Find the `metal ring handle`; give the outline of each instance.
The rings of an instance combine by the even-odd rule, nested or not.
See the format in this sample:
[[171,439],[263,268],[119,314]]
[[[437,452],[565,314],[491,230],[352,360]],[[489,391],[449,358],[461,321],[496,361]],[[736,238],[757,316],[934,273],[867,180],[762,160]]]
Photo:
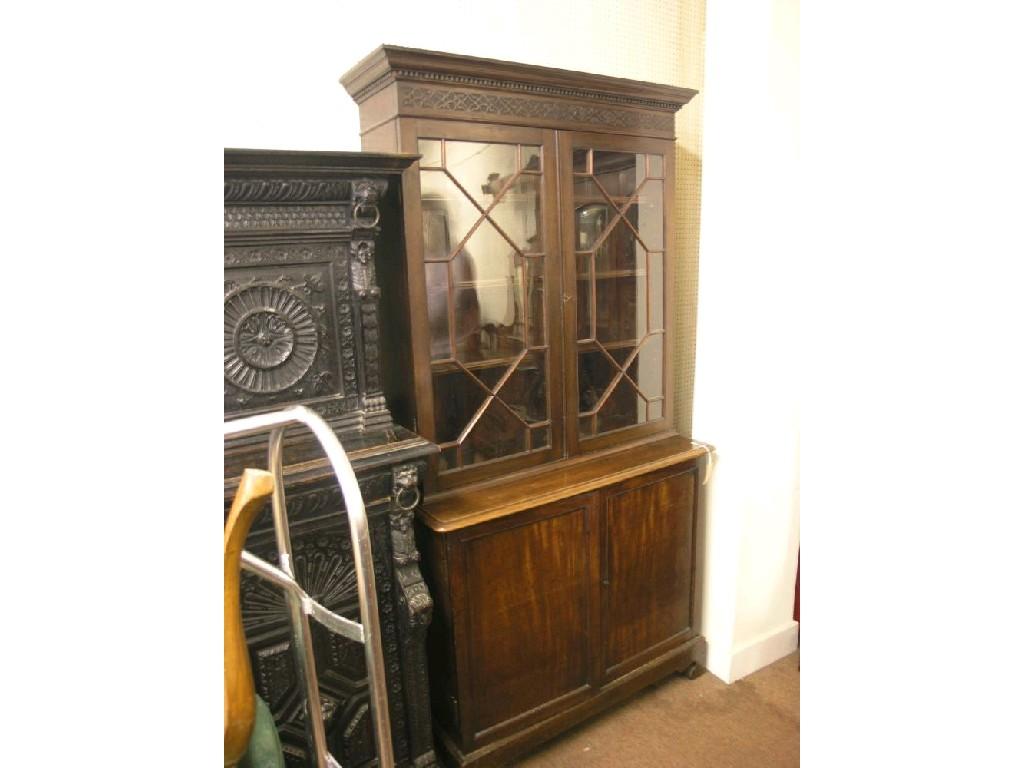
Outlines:
[[[377,206],[372,203],[359,202],[355,204],[352,210],[353,223],[361,227],[370,228],[374,227],[380,222],[380,212]],[[367,208],[371,208],[373,212],[373,221],[368,223],[360,220],[361,211]]]
[[[417,507],[421,498],[418,486],[412,486],[398,490],[395,494],[394,499],[397,506],[404,511],[411,511]],[[403,499],[407,498],[411,494],[412,498],[411,503],[403,503]]]

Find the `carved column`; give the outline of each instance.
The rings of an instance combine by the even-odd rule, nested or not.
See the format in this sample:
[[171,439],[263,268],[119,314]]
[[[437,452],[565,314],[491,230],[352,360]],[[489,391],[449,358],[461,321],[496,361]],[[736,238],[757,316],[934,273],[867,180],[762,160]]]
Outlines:
[[393,485],[391,519],[391,535],[396,595],[399,611],[398,626],[403,666],[403,683],[409,716],[410,754],[416,755],[413,765],[417,768],[432,768],[438,765],[434,752],[427,675],[427,661],[425,649],[426,632],[432,617],[433,602],[419,568],[420,556],[415,544],[413,529],[414,511],[420,500],[418,471],[416,464],[404,464],[392,468]]

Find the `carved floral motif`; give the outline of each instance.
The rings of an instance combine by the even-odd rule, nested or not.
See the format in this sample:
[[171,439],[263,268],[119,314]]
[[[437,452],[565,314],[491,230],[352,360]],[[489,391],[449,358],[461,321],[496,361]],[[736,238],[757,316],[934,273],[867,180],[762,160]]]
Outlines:
[[269,394],[282,391],[293,385],[307,373],[315,361],[319,346],[319,336],[311,308],[295,294],[281,285],[256,282],[230,292],[224,299],[224,363],[225,379],[241,389],[254,394]]

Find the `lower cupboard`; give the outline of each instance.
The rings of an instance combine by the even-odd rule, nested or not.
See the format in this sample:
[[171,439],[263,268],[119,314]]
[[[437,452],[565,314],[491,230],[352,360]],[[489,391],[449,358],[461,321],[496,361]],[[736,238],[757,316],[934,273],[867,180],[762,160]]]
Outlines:
[[437,607],[427,639],[435,734],[445,761],[454,765],[503,765],[562,731],[674,671],[694,676],[702,671],[707,648],[699,630],[702,512],[701,483],[706,454],[678,438],[647,450],[648,461],[637,464],[591,462],[522,481],[428,501],[417,526],[424,573]]

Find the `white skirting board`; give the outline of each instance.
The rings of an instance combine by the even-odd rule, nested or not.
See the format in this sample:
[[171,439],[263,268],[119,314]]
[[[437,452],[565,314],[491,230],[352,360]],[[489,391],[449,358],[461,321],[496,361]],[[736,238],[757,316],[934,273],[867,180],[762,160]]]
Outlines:
[[728,682],[734,682],[794,652],[798,646],[799,623],[791,620],[782,627],[764,634],[733,651],[729,678]]

